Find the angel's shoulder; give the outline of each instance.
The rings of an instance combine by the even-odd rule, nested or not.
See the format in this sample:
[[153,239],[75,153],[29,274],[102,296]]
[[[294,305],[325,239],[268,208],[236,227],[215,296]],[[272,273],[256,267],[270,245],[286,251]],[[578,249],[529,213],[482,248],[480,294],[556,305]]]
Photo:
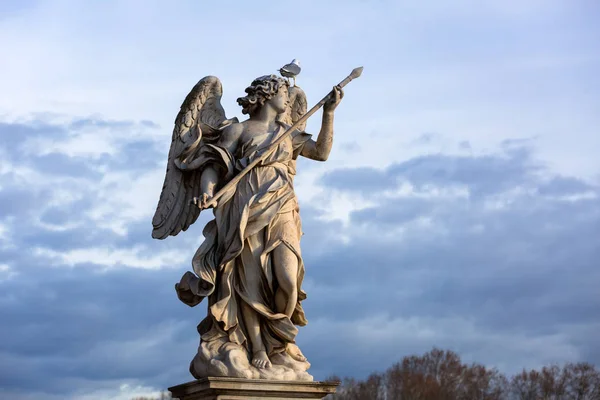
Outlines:
[[221,142],[228,143],[232,144],[237,142],[241,136],[244,131],[244,127],[242,123],[233,123],[223,128],[221,135]]
[[223,133],[221,133],[221,137],[228,140],[228,141],[232,139],[239,139],[239,138],[244,132],[244,126],[242,123],[238,122],[234,122],[234,123],[229,125],[224,128],[223,129]]

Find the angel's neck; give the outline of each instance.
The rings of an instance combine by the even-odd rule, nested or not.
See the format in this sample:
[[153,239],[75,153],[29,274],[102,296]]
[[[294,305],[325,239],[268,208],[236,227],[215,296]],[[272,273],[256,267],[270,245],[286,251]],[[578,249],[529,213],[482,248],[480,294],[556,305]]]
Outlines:
[[276,118],[278,114],[276,110],[271,107],[270,105],[266,104],[255,114],[250,117],[250,121],[251,120],[258,123],[264,124],[268,126],[276,125]]

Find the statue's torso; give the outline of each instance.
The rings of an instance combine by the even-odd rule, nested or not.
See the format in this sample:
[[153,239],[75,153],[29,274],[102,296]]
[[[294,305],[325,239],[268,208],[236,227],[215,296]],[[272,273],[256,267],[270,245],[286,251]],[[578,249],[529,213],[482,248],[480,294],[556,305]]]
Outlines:
[[[246,165],[267,151],[272,148],[274,142],[283,135],[286,129],[281,125],[270,131],[259,131],[250,127],[244,130],[241,135],[234,156],[240,165]],[[271,153],[260,165],[267,166],[277,163],[283,164],[287,167],[293,160],[293,150],[292,139],[289,134],[282,142],[278,144],[276,150]]]

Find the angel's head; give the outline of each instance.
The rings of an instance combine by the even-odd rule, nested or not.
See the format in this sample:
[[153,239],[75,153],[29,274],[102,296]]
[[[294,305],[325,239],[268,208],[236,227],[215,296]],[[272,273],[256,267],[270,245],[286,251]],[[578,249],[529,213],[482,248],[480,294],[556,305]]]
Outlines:
[[237,101],[242,108],[242,113],[247,114],[251,116],[258,112],[265,104],[269,103],[278,113],[282,113],[286,111],[288,104],[288,89],[289,85],[288,81],[275,75],[267,75],[255,79],[250,86],[245,89],[247,96],[238,98]]

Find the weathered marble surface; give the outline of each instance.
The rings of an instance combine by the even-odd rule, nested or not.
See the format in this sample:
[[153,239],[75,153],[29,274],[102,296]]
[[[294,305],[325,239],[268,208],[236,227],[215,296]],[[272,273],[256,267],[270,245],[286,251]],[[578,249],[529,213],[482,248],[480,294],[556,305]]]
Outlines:
[[[189,367],[194,378],[215,377],[301,381],[313,381],[307,371],[310,365],[296,344],[297,328],[308,323],[301,303],[307,296],[302,287],[305,271],[300,245],[302,233],[299,204],[294,189],[297,157],[326,161],[332,148],[334,111],[343,97],[342,87],[361,74],[359,67],[318,104],[307,112],[307,101],[303,90],[275,74],[256,78],[237,101],[249,118],[241,123],[235,118],[227,119],[221,104],[222,87],[218,77],[208,76],[199,81],[186,98],[176,119],[169,153],[165,180],[153,222],[153,238],[163,239],[186,230],[197,220],[201,210],[211,209],[214,217],[203,230],[204,240],[192,260],[193,272],[186,272],[175,286],[178,298],[192,308],[204,301],[209,311],[197,327],[202,341]],[[306,118],[323,106],[322,126],[316,139],[304,131]],[[293,79],[301,69],[292,63],[286,70]]]
[[313,377],[307,371],[311,364],[307,361],[297,361],[284,351],[270,356],[271,365],[267,368],[258,368],[251,364],[247,350],[243,346],[230,342],[225,337],[211,341],[201,341],[198,352],[190,364],[190,371],[195,378],[211,377],[232,377],[252,379],[262,379],[292,381],[313,381]]

